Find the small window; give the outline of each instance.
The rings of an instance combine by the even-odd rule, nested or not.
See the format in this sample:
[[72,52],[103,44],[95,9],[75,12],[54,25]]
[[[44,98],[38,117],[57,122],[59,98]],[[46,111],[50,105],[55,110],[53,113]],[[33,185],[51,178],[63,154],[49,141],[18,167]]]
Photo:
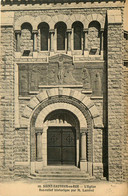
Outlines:
[[65,50],[65,39],[66,31],[66,27],[65,23],[61,22],[60,22],[58,23],[57,23],[55,27],[57,30],[57,50]]
[[23,56],[32,56],[33,46],[33,39],[32,32],[32,28],[31,24],[27,23],[23,23],[21,27],[21,31],[20,50]]
[[74,34],[74,50],[81,50],[82,49],[81,38],[82,40],[83,27],[82,23],[78,22],[76,22],[73,24]]
[[39,25],[40,33],[40,41],[41,51],[48,51],[48,43],[49,31],[49,27],[47,23],[42,23]]

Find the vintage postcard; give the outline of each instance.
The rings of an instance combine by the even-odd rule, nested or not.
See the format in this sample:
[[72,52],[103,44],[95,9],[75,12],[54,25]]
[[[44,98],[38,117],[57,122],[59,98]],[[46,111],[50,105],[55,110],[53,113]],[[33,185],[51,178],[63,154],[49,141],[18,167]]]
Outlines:
[[1,36],[0,40],[1,44],[0,51],[1,58],[0,77],[0,140],[0,196],[48,196],[57,195],[61,196],[65,195],[96,196],[128,196],[128,143],[128,1],[122,0],[13,0],[1,0]]

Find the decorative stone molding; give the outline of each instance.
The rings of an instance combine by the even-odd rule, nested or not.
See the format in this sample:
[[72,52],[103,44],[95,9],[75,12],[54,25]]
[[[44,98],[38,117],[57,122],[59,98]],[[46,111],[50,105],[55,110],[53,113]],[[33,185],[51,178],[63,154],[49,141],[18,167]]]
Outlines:
[[37,25],[34,17],[30,16],[31,15],[28,15],[24,16],[20,16],[22,17],[18,18],[18,21],[17,19],[14,25],[14,29],[17,30],[21,30],[21,26],[23,23],[27,23],[26,22],[31,24],[32,25],[32,29],[35,30],[37,30]]
[[100,14],[91,14],[87,16],[87,20],[85,24],[84,28],[88,29],[89,24],[93,21],[96,21],[100,23],[101,28],[104,28],[105,21],[105,17],[104,17]]
[[80,133],[87,133],[88,131],[86,127],[81,127],[80,129]]
[[52,17],[45,15],[39,16],[35,18],[31,16],[27,15],[26,16],[22,16],[16,20],[14,27],[15,30],[20,30],[23,23],[27,22],[31,24],[33,28],[33,30],[37,30],[40,23],[45,22],[48,24],[50,29],[54,29],[55,28],[55,24],[61,21],[65,23],[67,27],[67,29],[71,29],[72,28],[72,24],[77,21],[81,22],[83,25],[84,29],[88,29],[89,23],[93,21],[96,21],[100,23],[102,29],[103,28],[104,28],[105,21],[105,17],[100,14],[92,14],[85,16],[82,14],[74,14],[70,16],[66,15],[57,15]]
[[39,128],[35,128],[35,133],[43,133],[43,129],[38,127]]
[[[59,101],[59,96],[67,96],[68,99],[74,99],[78,102],[82,104],[86,107],[91,116],[92,120],[93,118],[94,126],[97,127],[103,127],[102,120],[102,119],[97,109],[92,100],[86,96],[77,91],[69,89],[65,89],[55,88],[53,89],[45,90],[37,95],[36,97],[32,98],[28,104],[25,108],[22,116],[28,119],[31,118],[31,117],[34,112],[34,110],[38,108],[38,106],[51,98],[57,97],[58,95],[58,99]],[[56,105],[52,102],[47,109],[49,108],[49,112],[50,111],[52,111],[52,106],[53,108],[53,110],[58,109],[64,109],[64,103],[62,104],[63,103],[59,104],[59,102],[57,106],[57,103],[55,108],[54,106]],[[79,113],[81,113],[82,117],[83,120],[84,118],[84,117],[81,111],[76,108],[75,110],[74,106],[71,104],[69,105],[65,104],[65,109],[66,109],[70,110],[68,109],[72,108],[73,112],[77,113],[76,114],[76,116],[79,116],[78,112]],[[81,125],[83,126],[81,127],[87,127],[85,126]],[[46,111],[47,113],[48,111],[48,110]],[[78,111],[76,112],[74,111]]]
[[35,127],[43,127],[43,125],[44,121],[48,114],[54,111],[59,109],[63,109],[67,110],[71,112],[76,116],[80,123],[80,127],[85,127],[87,130],[87,125],[86,120],[84,116],[80,110],[74,106],[66,103],[53,103],[55,104],[51,104],[46,107],[43,109],[42,110],[37,117],[35,124]]

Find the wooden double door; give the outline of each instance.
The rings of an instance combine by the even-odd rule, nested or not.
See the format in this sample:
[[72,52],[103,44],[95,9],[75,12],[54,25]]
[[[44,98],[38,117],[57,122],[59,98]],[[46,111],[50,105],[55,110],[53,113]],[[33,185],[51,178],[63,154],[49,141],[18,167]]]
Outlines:
[[47,138],[47,161],[48,165],[76,165],[76,132],[74,128],[70,127],[51,127],[48,129]]

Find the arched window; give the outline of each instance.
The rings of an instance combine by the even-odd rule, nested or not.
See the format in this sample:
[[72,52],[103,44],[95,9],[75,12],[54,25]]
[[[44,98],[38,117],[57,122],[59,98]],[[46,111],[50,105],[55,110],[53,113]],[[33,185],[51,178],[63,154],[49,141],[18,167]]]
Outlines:
[[75,22],[72,26],[74,30],[74,50],[81,50],[82,48],[82,42],[81,44],[82,40],[81,42],[82,38],[83,28],[83,24],[80,22]]
[[98,21],[93,21],[89,24],[88,33],[88,46],[89,54],[92,55],[99,55],[100,51],[100,46],[101,48],[100,43],[101,45],[100,38],[101,40],[100,35],[100,27],[101,29],[100,24]]
[[32,28],[31,24],[27,23],[23,23],[21,27],[21,33],[20,48],[21,52],[23,55],[24,56],[30,56],[32,55],[33,47],[33,41],[32,32]]
[[49,30],[49,25],[46,23],[42,23],[39,25],[40,33],[40,44],[41,48],[40,46],[41,50],[42,51],[47,51],[48,49],[48,44]]
[[65,43],[66,29],[66,24],[62,22],[60,22],[56,24],[55,27],[57,30],[57,50],[65,50]]

